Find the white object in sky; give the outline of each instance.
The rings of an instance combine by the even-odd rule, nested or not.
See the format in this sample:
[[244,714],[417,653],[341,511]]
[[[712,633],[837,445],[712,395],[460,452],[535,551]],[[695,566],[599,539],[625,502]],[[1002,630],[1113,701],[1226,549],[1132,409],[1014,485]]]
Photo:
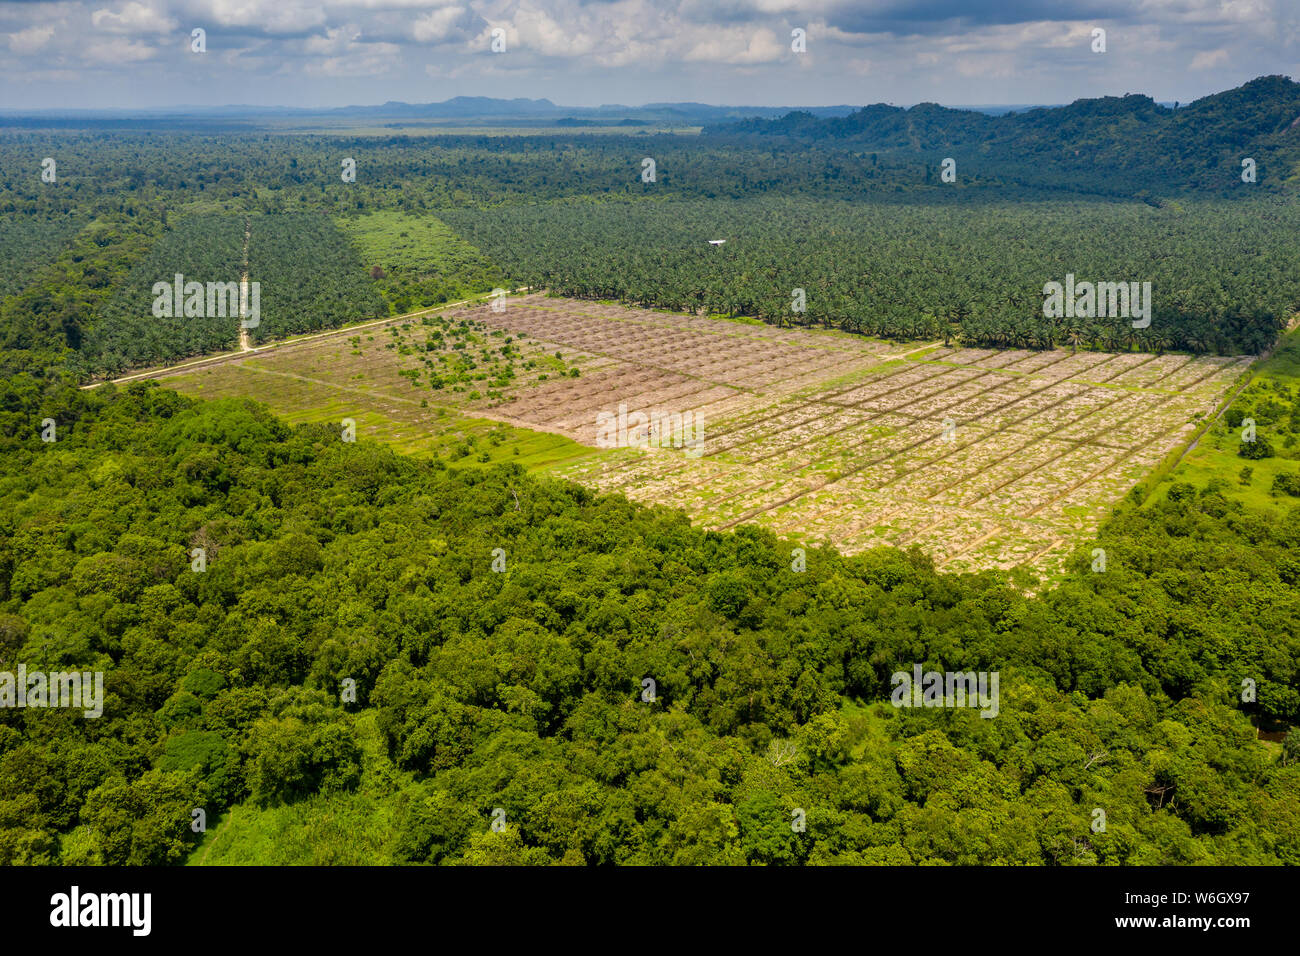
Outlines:
[[720,239],[718,240],[708,240],[709,244],[717,246],[725,243],[727,241],[724,239]]

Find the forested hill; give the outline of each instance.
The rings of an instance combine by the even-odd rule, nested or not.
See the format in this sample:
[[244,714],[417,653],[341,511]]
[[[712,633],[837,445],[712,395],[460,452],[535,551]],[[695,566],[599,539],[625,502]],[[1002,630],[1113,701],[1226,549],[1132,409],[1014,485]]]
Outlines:
[[1241,186],[1241,160],[1249,157],[1256,161],[1259,183],[1272,186],[1295,185],[1300,153],[1300,85],[1283,76],[1267,76],[1176,108],[1158,105],[1150,96],[1134,94],[1080,100],[1063,107],[1041,108],[998,116],[922,103],[908,109],[876,103],[843,117],[818,118],[798,110],[775,120],[752,119],[705,128],[705,136],[769,140],[778,137],[801,143],[839,144],[886,154],[932,154],[937,151],[979,164],[979,172],[1005,175],[1015,169],[1032,180],[1063,173],[1099,181],[1119,173],[1128,187],[1221,191]]

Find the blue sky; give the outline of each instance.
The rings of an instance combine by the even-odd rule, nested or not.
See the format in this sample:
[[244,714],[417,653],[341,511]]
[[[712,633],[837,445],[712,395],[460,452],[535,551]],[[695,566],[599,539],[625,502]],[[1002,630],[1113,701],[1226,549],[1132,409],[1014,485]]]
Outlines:
[[[952,104],[1059,103],[1082,97],[1137,92],[1184,102],[1265,74],[1300,76],[1300,0],[855,0],[464,0],[439,4],[406,0],[165,0],[0,2],[0,109],[165,107],[183,104],[321,106],[442,100],[457,95],[545,97],[564,105],[685,101],[743,105],[910,104],[926,100]],[[206,30],[206,53],[191,53],[191,30]],[[791,51],[794,29],[806,31],[806,53]],[[1106,30],[1106,53],[1093,52],[1093,29]],[[503,31],[505,52],[491,51],[493,29]]]

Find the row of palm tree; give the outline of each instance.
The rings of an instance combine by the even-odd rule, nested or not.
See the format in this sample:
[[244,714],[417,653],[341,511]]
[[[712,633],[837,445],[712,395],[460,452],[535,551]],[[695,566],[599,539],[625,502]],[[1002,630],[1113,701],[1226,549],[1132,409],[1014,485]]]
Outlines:
[[[1300,304],[1300,208],[1294,205],[1191,204],[1180,212],[1073,202],[943,209],[775,199],[758,201],[564,205],[449,211],[443,217],[517,281],[569,296],[617,300],[650,308],[753,316],[775,324],[837,328],[868,335],[904,339],[945,338],[987,347],[1182,350],[1200,353],[1247,353],[1266,349]],[[1091,281],[1150,281],[1152,289],[1150,325],[1139,329],[1127,318],[1054,318],[1045,316],[1043,286],[1069,274]],[[713,247],[706,240],[726,237],[727,244]]]

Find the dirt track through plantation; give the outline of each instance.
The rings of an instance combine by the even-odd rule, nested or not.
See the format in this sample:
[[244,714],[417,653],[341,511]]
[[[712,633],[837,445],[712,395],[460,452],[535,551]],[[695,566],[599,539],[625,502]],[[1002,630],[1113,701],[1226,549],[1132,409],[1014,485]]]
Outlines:
[[240,288],[239,343],[241,353],[253,351],[246,323],[249,297],[249,244],[251,232],[251,221],[246,217],[243,244],[243,258]]

